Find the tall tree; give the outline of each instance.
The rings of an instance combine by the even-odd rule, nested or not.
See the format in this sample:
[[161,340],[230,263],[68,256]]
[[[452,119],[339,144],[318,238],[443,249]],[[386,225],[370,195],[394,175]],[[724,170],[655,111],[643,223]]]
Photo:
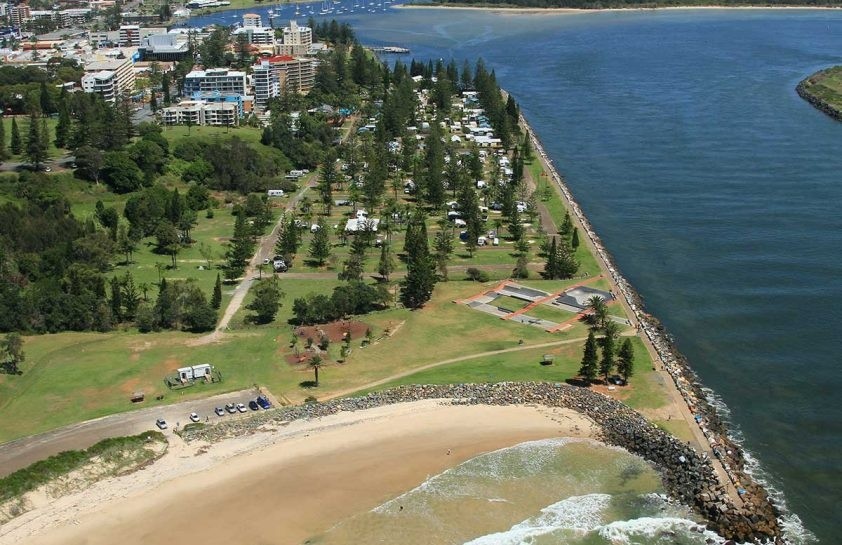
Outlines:
[[71,127],[71,120],[69,108],[66,102],[62,102],[59,112],[59,116],[55,131],[55,138],[54,142],[57,148],[63,148],[67,146],[70,135]]
[[6,143],[5,121],[1,113],[0,116],[0,162],[8,158],[8,152]]
[[111,292],[110,303],[112,319],[116,322],[120,322],[122,318],[123,310],[122,295],[122,291],[119,279],[116,276],[111,278],[110,283]]
[[395,261],[391,249],[391,244],[387,242],[384,242],[381,247],[381,252],[378,267],[378,273],[385,281],[389,281],[390,274],[394,271],[395,265]]
[[323,266],[330,254],[330,245],[328,228],[324,218],[320,218],[317,224],[317,228],[310,243],[309,252],[310,257],[320,266]]
[[599,366],[600,375],[602,374],[606,383],[609,375],[615,366],[615,358],[617,339],[619,333],[619,329],[616,322],[609,321],[605,324],[604,331],[604,336],[601,341],[602,355]]
[[13,332],[7,334],[0,343],[0,364],[6,373],[16,375],[21,373],[20,369],[20,365],[25,359],[25,355],[23,351],[23,344],[22,337],[17,332]]
[[273,277],[272,279],[261,280],[254,288],[254,299],[245,307],[256,314],[248,317],[248,320],[257,324],[266,324],[272,322],[275,318],[280,307],[280,301],[284,294],[280,288],[277,279]]
[[579,232],[577,227],[574,227],[573,232],[571,239],[571,246],[574,252],[579,248],[580,244]]
[[218,310],[220,308],[222,299],[222,291],[221,278],[218,272],[216,279],[213,290],[211,300],[211,307]]
[[12,118],[11,131],[10,149],[12,154],[16,155],[20,155],[23,150],[23,144],[17,123],[16,118]]
[[633,375],[634,369],[634,348],[630,338],[626,338],[622,344],[618,353],[617,368],[618,373],[622,376],[623,380],[627,383],[629,378]]
[[435,261],[441,281],[448,281],[448,270],[447,268],[450,257],[454,250],[453,235],[453,230],[450,223],[446,218],[442,218],[439,222],[439,230],[435,235],[433,244]]
[[409,308],[421,308],[431,298],[436,280],[434,264],[428,249],[427,232],[424,217],[413,219],[417,224],[413,232],[413,239],[407,249],[407,273],[402,285],[401,298],[404,305]]
[[593,331],[590,331],[584,347],[584,351],[583,356],[578,374],[589,381],[593,381],[597,377],[598,362],[597,342]]
[[30,119],[28,136],[26,148],[26,156],[28,160],[38,170],[46,157],[46,152],[37,117],[31,114]]

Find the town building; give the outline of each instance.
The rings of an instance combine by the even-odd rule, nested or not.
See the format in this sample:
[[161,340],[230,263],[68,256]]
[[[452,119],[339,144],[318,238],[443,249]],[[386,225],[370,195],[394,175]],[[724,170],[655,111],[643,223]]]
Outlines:
[[230,70],[226,68],[214,68],[205,70],[196,70],[192,71],[186,75],[184,85],[184,95],[190,97],[195,94],[216,93],[223,95],[246,95],[246,72]]
[[209,102],[201,100],[192,101],[183,101],[179,104],[161,109],[161,117],[163,125],[187,125],[234,126],[238,125],[240,116],[237,104],[229,102]]
[[25,4],[20,4],[16,6],[12,6],[9,10],[9,15],[12,26],[16,27],[20,27],[31,19],[31,11],[29,6]]
[[58,12],[60,17],[62,27],[70,27],[87,23],[92,18],[92,10],[88,8],[73,8],[69,9],[65,9]]
[[279,55],[260,60],[253,68],[253,80],[256,103],[263,108],[270,99],[277,97],[286,92],[305,93],[312,89],[315,82],[315,75],[316,63],[314,59]]
[[142,60],[171,61],[177,61],[185,59],[189,56],[189,44],[187,36],[174,33],[169,33],[165,34],[152,34],[141,39],[139,50]]
[[120,47],[139,47],[141,44],[141,36],[140,27],[137,25],[120,25],[118,43]]
[[86,92],[94,92],[102,95],[104,99],[112,103],[116,101],[119,96],[129,96],[134,92],[135,80],[135,75],[133,67],[133,55],[129,57],[89,62],[84,66],[85,74],[81,79],[82,89]]
[[243,27],[262,27],[262,20],[259,14],[248,13],[243,15]]

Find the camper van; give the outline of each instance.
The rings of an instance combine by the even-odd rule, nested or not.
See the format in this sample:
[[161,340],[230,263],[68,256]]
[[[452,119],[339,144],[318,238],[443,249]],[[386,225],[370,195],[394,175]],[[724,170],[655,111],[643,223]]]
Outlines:
[[270,197],[283,197],[285,193],[284,192],[283,190],[279,189],[269,189],[266,194]]

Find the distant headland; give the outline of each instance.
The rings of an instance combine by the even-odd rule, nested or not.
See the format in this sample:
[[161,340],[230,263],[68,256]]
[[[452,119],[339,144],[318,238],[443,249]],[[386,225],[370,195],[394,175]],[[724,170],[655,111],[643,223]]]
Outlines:
[[835,66],[815,73],[804,79],[797,85],[796,90],[801,97],[818,109],[838,121],[842,121],[842,66]]

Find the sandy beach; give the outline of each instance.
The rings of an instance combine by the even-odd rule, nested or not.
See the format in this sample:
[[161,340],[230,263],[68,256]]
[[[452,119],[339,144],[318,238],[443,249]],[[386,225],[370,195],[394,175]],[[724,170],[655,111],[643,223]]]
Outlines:
[[145,470],[101,482],[86,490],[44,503],[0,528],[0,545],[23,544],[167,544],[186,537],[206,545],[240,543],[296,544],[323,532],[345,518],[370,509],[422,483],[428,477],[480,454],[531,440],[558,437],[594,437],[597,427],[583,415],[569,410],[519,406],[452,406],[435,400],[399,404],[305,421],[209,445],[187,444],[170,434],[170,449],[163,458]]

